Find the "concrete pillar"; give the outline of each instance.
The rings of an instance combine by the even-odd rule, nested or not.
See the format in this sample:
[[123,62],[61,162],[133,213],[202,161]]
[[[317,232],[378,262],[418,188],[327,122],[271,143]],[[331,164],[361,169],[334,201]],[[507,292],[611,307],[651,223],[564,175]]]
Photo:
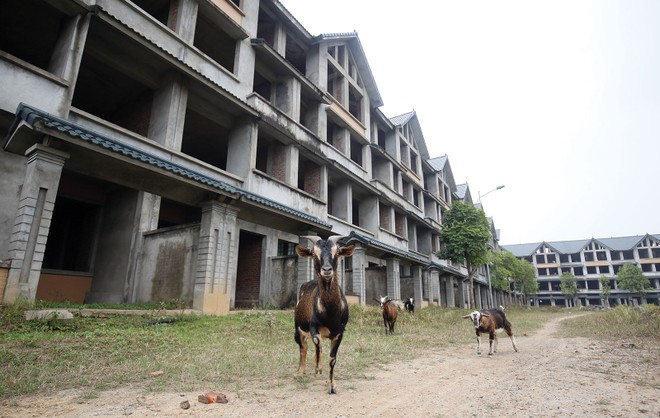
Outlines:
[[293,188],[297,188],[298,184],[298,174],[299,150],[296,145],[293,144],[285,146],[285,165],[286,169],[285,174],[285,182]]
[[468,282],[466,287],[466,283],[460,276],[457,280],[458,286],[458,293],[457,291],[458,299],[458,306],[463,309],[468,307],[467,304],[467,298],[466,298],[468,290],[465,289],[469,287],[469,283]]
[[194,40],[196,25],[198,10],[198,2],[195,0],[179,0],[170,2],[171,3],[168,20],[168,26],[188,43],[192,44]]
[[181,150],[183,133],[187,108],[188,96],[188,90],[183,81],[182,77],[175,73],[170,73],[162,78],[159,88],[155,92],[152,104],[148,133],[149,138],[169,148],[177,151]]
[[386,260],[386,276],[387,294],[394,299],[401,299],[400,288],[400,268],[399,259],[395,258],[390,258]]
[[206,313],[220,315],[228,313],[235,287],[237,260],[237,249],[238,231],[237,220],[238,210],[234,207],[215,201],[208,201],[203,204],[199,239],[197,267],[195,278],[193,301],[193,308]]
[[333,188],[332,205],[331,211],[332,215],[341,219],[349,223],[352,223],[352,191],[350,183],[346,182],[337,185]]
[[447,275],[446,278],[445,282],[446,298],[447,307],[452,308],[456,306],[455,296],[454,289],[455,278],[451,275]]
[[248,178],[252,166],[256,160],[258,130],[257,125],[254,119],[245,117],[238,120],[229,135],[228,152],[226,165],[227,171],[243,178]]
[[69,154],[40,144],[35,144],[26,151],[27,163],[23,185],[19,199],[19,204],[9,245],[9,252],[11,263],[4,294],[4,302],[12,304],[19,296],[29,301],[34,301],[39,281],[46,244],[63,166]]
[[366,251],[360,243],[355,243],[355,249],[352,256],[353,276],[353,286],[351,290],[353,294],[359,295],[360,305],[365,306],[366,304],[366,274],[365,269],[368,264],[366,258]]
[[474,294],[470,296],[474,297],[474,306],[479,310],[483,309],[483,306],[481,296],[482,295],[481,288],[481,284],[480,284],[475,281],[473,285]]
[[65,117],[68,115],[75,88],[83,53],[84,47],[88,32],[91,14],[84,15],[76,15],[62,21],[60,35],[57,40],[48,67],[48,71],[68,81],[69,83],[66,98],[62,103],[59,114]]
[[413,294],[414,302],[416,306],[421,307],[421,302],[423,298],[423,294],[422,267],[417,265],[412,267],[413,285]]
[[140,266],[144,243],[143,236],[145,232],[157,229],[160,211],[161,197],[157,195],[142,191],[138,192],[135,220],[137,226],[133,230],[133,242],[130,253],[127,289],[128,287],[128,302],[135,303],[140,301],[138,289],[141,277]]
[[284,80],[277,82],[275,86],[275,98],[274,103],[277,108],[297,122],[300,120],[301,100],[300,101],[301,93],[301,84],[296,78],[291,77]]

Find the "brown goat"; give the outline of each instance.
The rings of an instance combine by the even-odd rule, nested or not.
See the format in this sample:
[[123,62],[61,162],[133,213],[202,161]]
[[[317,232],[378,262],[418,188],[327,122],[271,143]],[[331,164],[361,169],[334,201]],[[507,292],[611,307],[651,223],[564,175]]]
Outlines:
[[471,319],[475,328],[477,339],[477,354],[481,354],[481,336],[482,332],[487,332],[489,336],[490,349],[488,354],[491,355],[497,351],[497,346],[498,342],[496,332],[503,328],[511,340],[514,350],[518,352],[515,339],[513,335],[511,324],[506,318],[504,312],[504,308],[500,306],[499,309],[494,308],[489,310],[475,311],[462,317],[465,319]]
[[321,357],[321,339],[326,338],[330,340],[331,344],[329,367],[328,394],[335,394],[334,368],[337,354],[349,316],[348,305],[343,292],[338,282],[337,267],[339,257],[353,255],[354,245],[340,247],[336,242],[342,237],[338,236],[329,237],[327,241],[315,236],[307,237],[314,245],[310,248],[296,246],[296,253],[301,257],[311,257],[314,265],[315,278],[303,284],[300,288],[294,314],[295,330],[295,340],[299,346],[300,357],[297,375],[303,375],[305,371],[307,351],[307,340],[311,339],[315,346],[315,368],[316,374],[322,374]]
[[387,299],[388,300],[383,301],[381,305],[382,309],[382,313],[385,330],[385,334],[394,334],[394,328],[397,318],[398,313],[398,309],[395,303],[391,300]]

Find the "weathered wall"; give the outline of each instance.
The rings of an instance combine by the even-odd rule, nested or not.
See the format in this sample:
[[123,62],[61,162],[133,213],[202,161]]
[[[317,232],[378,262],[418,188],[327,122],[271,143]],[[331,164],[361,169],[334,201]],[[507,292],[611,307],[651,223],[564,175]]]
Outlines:
[[366,281],[366,304],[375,304],[378,299],[382,296],[387,296],[386,268],[382,267],[365,269]]
[[94,267],[95,275],[91,290],[86,297],[86,303],[125,303],[126,289],[129,261],[132,249],[132,240],[135,227],[135,215],[138,192],[130,189],[121,189],[108,194],[102,222],[97,253],[97,260]]
[[297,258],[294,256],[288,256],[284,257],[275,257],[271,259],[271,286],[267,303],[269,305],[280,308],[286,308],[295,306],[297,299]]
[[134,298],[136,302],[181,300],[190,306],[192,305],[194,272],[197,255],[197,244],[199,237],[199,224],[170,228],[161,231],[145,234],[143,245],[143,253],[139,260],[138,273]]

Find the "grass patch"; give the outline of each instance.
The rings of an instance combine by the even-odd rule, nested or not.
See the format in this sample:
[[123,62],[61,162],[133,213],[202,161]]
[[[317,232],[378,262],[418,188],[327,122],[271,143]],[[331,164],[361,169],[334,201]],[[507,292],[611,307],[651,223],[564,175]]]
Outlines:
[[644,305],[637,308],[620,305],[610,310],[600,311],[563,321],[561,325],[560,334],[567,337],[584,337],[610,341],[639,338],[649,339],[655,341],[660,341],[660,307],[653,305]]
[[[313,365],[313,347],[308,351],[307,376],[293,380],[298,365],[298,349],[293,338],[293,311],[239,311],[220,317],[176,314],[173,322],[153,324],[153,318],[162,318],[161,305],[143,307],[154,312],[146,316],[113,316],[105,318],[85,318],[76,316],[73,322],[51,321],[25,321],[22,316],[27,307],[14,305],[0,310],[0,398],[39,393],[49,394],[60,390],[86,387],[93,393],[133,383],[143,383],[151,391],[189,391],[212,387],[230,388],[236,392],[255,390],[265,381],[304,387],[309,384]],[[461,319],[466,310],[435,308],[420,309],[413,315],[400,312],[394,335],[386,337],[379,308],[352,305],[348,327],[338,355],[337,375],[339,379],[364,378],[367,368],[415,357],[442,347],[473,343],[474,333],[468,321]],[[508,309],[507,314],[513,324],[516,335],[531,333],[555,314],[538,310]],[[329,346],[325,340],[323,366],[326,374]]]

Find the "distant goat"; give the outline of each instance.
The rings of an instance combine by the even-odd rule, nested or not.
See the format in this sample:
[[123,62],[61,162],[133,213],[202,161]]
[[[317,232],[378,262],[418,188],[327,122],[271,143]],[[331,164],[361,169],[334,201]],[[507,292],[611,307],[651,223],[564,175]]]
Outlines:
[[331,342],[331,346],[329,366],[329,384],[328,393],[335,394],[334,368],[337,354],[349,316],[347,301],[338,282],[337,267],[339,257],[343,256],[347,257],[352,255],[354,251],[354,246],[338,246],[337,241],[343,237],[333,236],[325,240],[317,236],[307,237],[313,244],[311,248],[296,246],[296,253],[301,257],[312,257],[314,269],[314,279],[303,284],[300,288],[294,314],[295,330],[294,337],[299,346],[300,357],[297,375],[303,375],[305,371],[307,350],[307,340],[311,339],[315,346],[315,368],[316,374],[322,374],[321,357],[321,338],[328,338]]
[[404,306],[407,312],[408,311],[410,313],[414,313],[415,306],[414,305],[414,299],[411,297],[404,301]]
[[398,308],[394,301],[389,299],[385,299],[381,298],[381,305],[383,321],[385,329],[385,334],[394,334],[394,327],[397,319],[398,313]]
[[487,310],[477,311],[476,310],[469,314],[464,316],[465,319],[471,319],[476,330],[477,342],[477,354],[481,354],[481,333],[486,331],[489,335],[490,348],[488,354],[491,355],[497,351],[497,346],[498,342],[497,338],[496,331],[503,329],[511,339],[514,350],[518,352],[515,339],[513,335],[511,324],[506,318],[504,313],[504,309],[501,305],[500,307]]
[[397,308],[399,310],[403,312],[405,308],[405,304],[402,300],[398,299],[393,299],[388,296],[381,296],[379,301],[380,303],[381,308],[382,308],[384,303],[388,301],[394,304]]

